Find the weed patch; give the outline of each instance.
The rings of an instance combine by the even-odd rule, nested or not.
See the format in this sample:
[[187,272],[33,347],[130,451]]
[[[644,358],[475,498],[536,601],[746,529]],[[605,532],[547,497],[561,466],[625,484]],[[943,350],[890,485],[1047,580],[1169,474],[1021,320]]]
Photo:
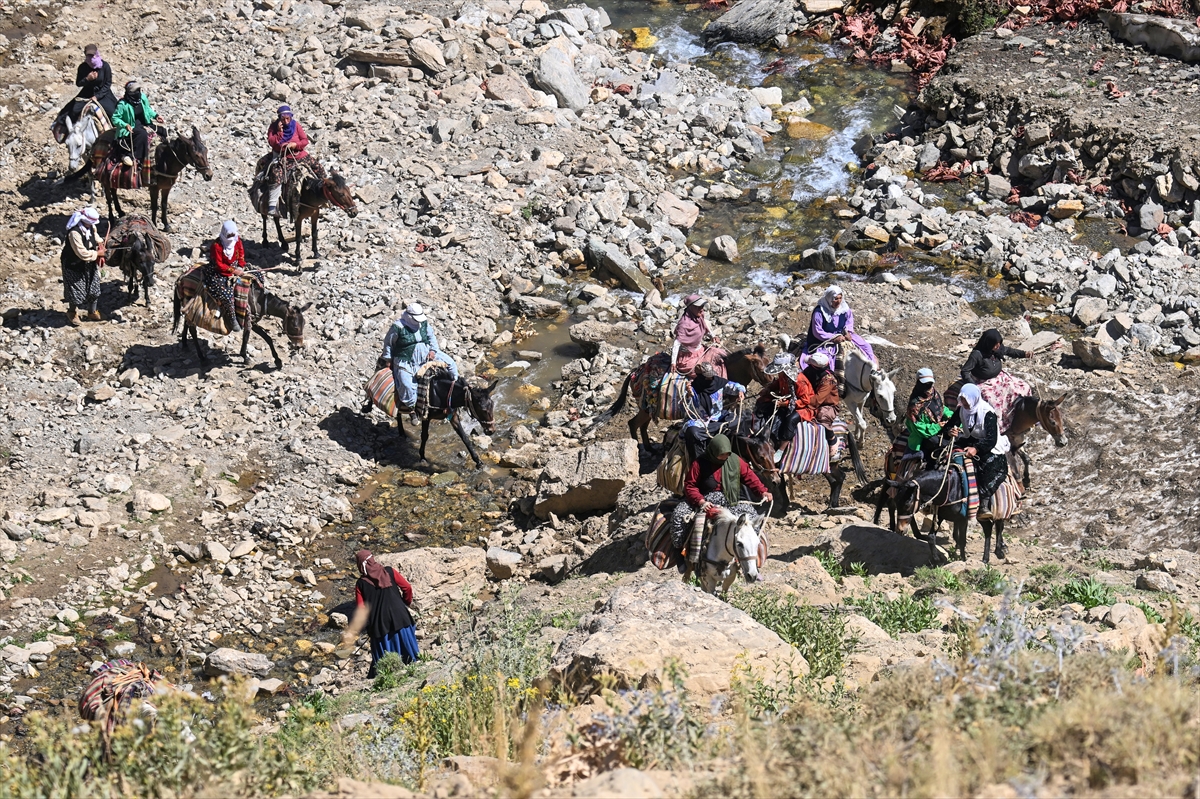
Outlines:
[[781,596],[770,592],[760,591],[751,592],[739,590],[729,597],[730,604],[742,610],[796,648],[809,664],[811,679],[819,679],[840,674],[847,655],[854,651],[858,642],[857,637],[847,634],[845,618],[838,614],[826,614],[811,606],[798,604],[794,596]]
[[855,606],[861,614],[894,637],[903,632],[917,632],[934,627],[938,613],[930,598],[915,599],[909,595],[890,601],[882,594],[874,593],[864,598],[858,599],[851,598],[846,600],[847,604]]

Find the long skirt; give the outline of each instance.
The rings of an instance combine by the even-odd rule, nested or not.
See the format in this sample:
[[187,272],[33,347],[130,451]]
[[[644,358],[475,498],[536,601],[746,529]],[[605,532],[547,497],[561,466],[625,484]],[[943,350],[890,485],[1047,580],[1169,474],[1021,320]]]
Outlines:
[[371,638],[372,663],[367,678],[374,678],[378,661],[388,652],[398,653],[405,664],[414,663],[419,657],[419,648],[414,629],[411,625],[379,639]]
[[981,499],[991,497],[1007,478],[1008,471],[1007,456],[1003,454],[994,454],[978,459],[977,488]]
[[[672,527],[671,532],[673,545],[679,550],[683,549],[688,529],[691,528],[691,537],[687,544],[688,559],[693,563],[698,562],[702,543],[703,530],[696,531],[690,524],[694,519],[697,512],[686,502],[680,502],[676,507],[671,520]],[[729,507],[728,503],[723,492],[715,490],[704,497],[710,504],[721,507]],[[741,502],[730,508],[735,514],[756,513],[754,505],[747,502]]]
[[706,347],[702,346],[694,349],[686,349],[681,346],[676,362],[676,368],[678,372],[686,377],[692,377],[696,366],[703,362],[712,364],[717,375],[723,377],[727,377],[724,359],[727,353],[724,349],[717,347]]
[[[978,384],[981,396],[997,413],[1000,433],[1005,433],[1011,424],[1011,414],[1019,397],[1031,395],[1031,389],[1027,382],[1002,370],[996,377]],[[949,387],[943,397],[946,407],[954,408],[963,383],[961,378]]]
[[77,307],[89,308],[101,297],[101,286],[98,266],[94,262],[80,269],[65,266],[61,269],[64,287],[64,298],[66,302]]

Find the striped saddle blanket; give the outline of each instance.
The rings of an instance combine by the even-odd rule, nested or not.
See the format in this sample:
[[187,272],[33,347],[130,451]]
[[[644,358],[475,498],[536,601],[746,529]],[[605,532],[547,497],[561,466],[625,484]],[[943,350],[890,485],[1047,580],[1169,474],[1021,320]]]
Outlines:
[[123,713],[128,710],[134,700],[151,696],[160,690],[172,687],[159,672],[150,668],[143,663],[120,659],[115,659],[105,663],[97,669],[92,680],[84,690],[79,701],[79,711],[82,719],[101,722],[105,734],[110,734]]
[[688,413],[688,408],[691,403],[691,384],[687,377],[677,373],[668,373],[662,377],[659,385],[657,413],[660,420],[673,421],[691,418]]
[[783,445],[779,470],[782,474],[805,475],[816,475],[830,473],[832,463],[840,459],[840,453],[844,451],[848,426],[842,419],[835,419],[830,428],[835,436],[835,443],[832,447],[826,442],[825,428],[819,425],[801,420],[793,440]]
[[[184,298],[183,312],[186,320],[197,327],[219,335],[228,335],[228,329],[221,315],[220,305],[204,285],[202,274],[203,267],[195,267],[178,279],[179,294]],[[249,327],[246,323],[249,315],[251,285],[255,278],[244,276],[236,281],[234,288],[234,310],[243,326]]]
[[1004,483],[997,489],[992,498],[991,519],[999,521],[1010,519],[1020,513],[1024,490],[1019,479],[1014,474],[1010,473]]
[[396,403],[393,374],[388,366],[377,371],[367,383],[366,390],[374,406],[393,419],[396,415]]
[[652,518],[646,534],[645,543],[651,561],[657,569],[664,570],[670,567],[679,567],[682,563],[681,552],[674,547],[671,535],[671,521],[676,508],[682,500],[678,498],[670,498],[660,503]]

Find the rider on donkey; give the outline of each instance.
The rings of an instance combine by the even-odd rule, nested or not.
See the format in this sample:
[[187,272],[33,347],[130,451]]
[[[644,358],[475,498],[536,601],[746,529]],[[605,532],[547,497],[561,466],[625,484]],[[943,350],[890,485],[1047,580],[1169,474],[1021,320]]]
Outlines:
[[103,321],[98,307],[101,290],[98,262],[105,254],[104,243],[95,229],[100,217],[96,207],[86,207],[73,213],[66,226],[67,236],[61,255],[61,265],[65,299],[68,304],[67,322],[72,326],[79,326],[80,322],[77,312],[80,307],[87,309],[86,321]]
[[223,223],[218,235],[211,245],[208,261],[204,265],[202,275],[205,286],[213,297],[220,303],[222,316],[226,318],[226,326],[230,333],[243,332],[234,305],[234,291],[238,278],[242,276],[246,267],[246,262],[243,245],[234,222],[230,220]]
[[1004,371],[1003,358],[1032,358],[1033,353],[1004,345],[1002,335],[997,329],[987,329],[982,334],[959,373],[963,384],[974,384],[978,386],[983,396],[999,415],[1002,430],[1007,430],[1007,417],[1018,397],[1030,395],[1031,391],[1027,382]]
[[754,410],[754,417],[760,421],[769,421],[770,439],[776,450],[775,457],[777,463],[781,457],[780,446],[794,438],[800,421],[813,421],[815,414],[813,403],[815,393],[807,378],[799,373],[795,356],[789,353],[780,353],[764,369],[764,373],[775,378],[760,391]]
[[112,78],[112,69],[108,62],[104,61],[95,44],[88,44],[84,49],[84,60],[77,68],[75,84],[80,88],[79,93],[67,103],[56,119],[53,127],[54,131],[63,130],[65,135],[65,120],[69,118],[73,122],[78,121],[86,104],[90,100],[95,99],[111,119],[117,105],[117,99],[111,90]]
[[149,161],[149,129],[153,128],[159,136],[165,137],[166,133],[165,129],[154,123],[160,116],[150,105],[148,98],[142,91],[138,80],[131,80],[125,84],[125,94],[117,104],[112,120],[116,130],[117,144],[126,154],[122,159],[125,166],[134,166],[134,158],[141,165],[144,172],[148,171]]
[[317,178],[325,180],[324,169],[306,151],[309,139],[302,126],[295,120],[290,106],[284,104],[277,109],[277,118],[270,123],[267,137],[272,153],[266,157],[270,159],[265,169],[268,186],[268,215],[278,216],[278,208],[286,175],[296,164],[303,163]]
[[452,379],[457,380],[458,370],[455,361],[441,350],[434,329],[421,305],[416,302],[410,302],[399,319],[392,324],[385,338],[380,363],[390,366],[393,375],[397,412],[414,410],[418,390],[414,378],[420,366],[429,361],[440,361],[445,363]]
[[725,394],[736,395],[740,402],[746,391],[746,386],[717,375],[711,363],[701,363],[696,366],[691,385],[690,405],[687,409],[690,417],[684,426],[683,435],[693,461],[699,457],[710,436],[719,433],[722,425],[730,420],[732,414],[724,409]]
[[877,363],[872,347],[859,335],[855,332],[854,313],[846,301],[840,287],[835,285],[827,288],[812,313],[808,332],[801,357],[801,365],[806,367],[808,358],[818,351],[826,355],[840,382],[843,366],[838,363],[838,346],[844,342],[852,342],[873,363]]
[[[671,372],[677,372],[690,378],[698,363],[723,352],[719,351],[714,352],[705,346],[705,339],[710,332],[704,309],[708,300],[697,294],[691,294],[684,298],[684,310],[674,330],[674,341],[671,353]],[[723,366],[717,372],[723,372]]]
[[953,410],[945,406],[942,396],[935,387],[935,378],[932,369],[924,367],[917,371],[917,380],[909,399],[905,421],[907,433],[907,451],[923,455],[926,465],[932,466],[932,452],[942,445],[941,429],[944,422],[953,414]]
[[979,387],[973,384],[966,384],[962,388],[957,401],[958,405],[952,416],[942,427],[955,441],[955,446],[962,449],[965,455],[975,459],[977,466],[977,483],[979,498],[977,518],[990,518],[992,498],[996,490],[1004,483],[1008,473],[1007,456],[1010,446],[1007,436],[1000,432],[998,415],[995,409],[982,398]]

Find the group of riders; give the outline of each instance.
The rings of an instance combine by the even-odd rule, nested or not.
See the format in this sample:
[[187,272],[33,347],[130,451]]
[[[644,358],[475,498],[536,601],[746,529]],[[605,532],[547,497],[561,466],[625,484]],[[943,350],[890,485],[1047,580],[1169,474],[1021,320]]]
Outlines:
[[[76,123],[89,105],[113,127],[116,146],[108,156],[128,167],[141,169],[145,179],[149,180],[151,137],[167,135],[160,118],[136,79],[126,82],[123,96],[118,100],[112,92],[112,68],[93,43],[84,47],[84,59],[77,69],[76,84],[81,91],[60,111],[52,130],[61,141],[67,119]],[[67,239],[62,249],[61,260],[68,323],[76,327],[83,321],[102,321],[99,306],[101,288],[99,275],[106,253],[105,240],[98,234],[99,212],[91,206],[74,211],[66,226]],[[266,133],[270,150],[257,164],[258,179],[265,187],[265,215],[279,216],[283,188],[293,171],[300,167],[323,179],[324,170],[307,151],[309,138],[287,104],[280,106]],[[235,222],[224,221],[216,238],[207,249],[207,260],[203,268],[203,283],[218,306],[229,333],[242,332],[234,304],[234,285],[250,271]],[[254,279],[261,281],[261,272]]]
[[[719,374],[719,363],[724,353],[710,336],[703,297],[693,294],[685,298],[671,353],[670,372],[689,378],[691,393],[681,434],[690,460],[683,486],[683,499],[673,511],[671,534],[675,548],[686,552],[691,568],[698,562],[705,521],[727,508],[737,514],[753,512],[750,503],[765,500],[769,491],[743,458],[734,453],[728,431],[738,432],[746,387]],[[1000,332],[991,328],[982,334],[945,397],[936,389],[933,370],[925,366],[918,371],[905,416],[905,461],[933,468],[948,446],[976,463],[979,518],[988,518],[992,497],[1008,476],[1009,441],[1003,433],[1006,415],[1016,397],[1030,393],[1028,385],[1003,370],[1004,358],[1031,358],[1031,353],[1005,346]],[[838,407],[844,387],[842,368],[849,349],[855,348],[877,366],[873,349],[854,329],[854,317],[840,286],[829,286],[813,310],[807,335],[798,353],[779,353],[763,370],[771,381],[761,390],[753,406],[752,429],[770,438],[778,464],[803,422],[823,428],[827,445],[834,446]]]

